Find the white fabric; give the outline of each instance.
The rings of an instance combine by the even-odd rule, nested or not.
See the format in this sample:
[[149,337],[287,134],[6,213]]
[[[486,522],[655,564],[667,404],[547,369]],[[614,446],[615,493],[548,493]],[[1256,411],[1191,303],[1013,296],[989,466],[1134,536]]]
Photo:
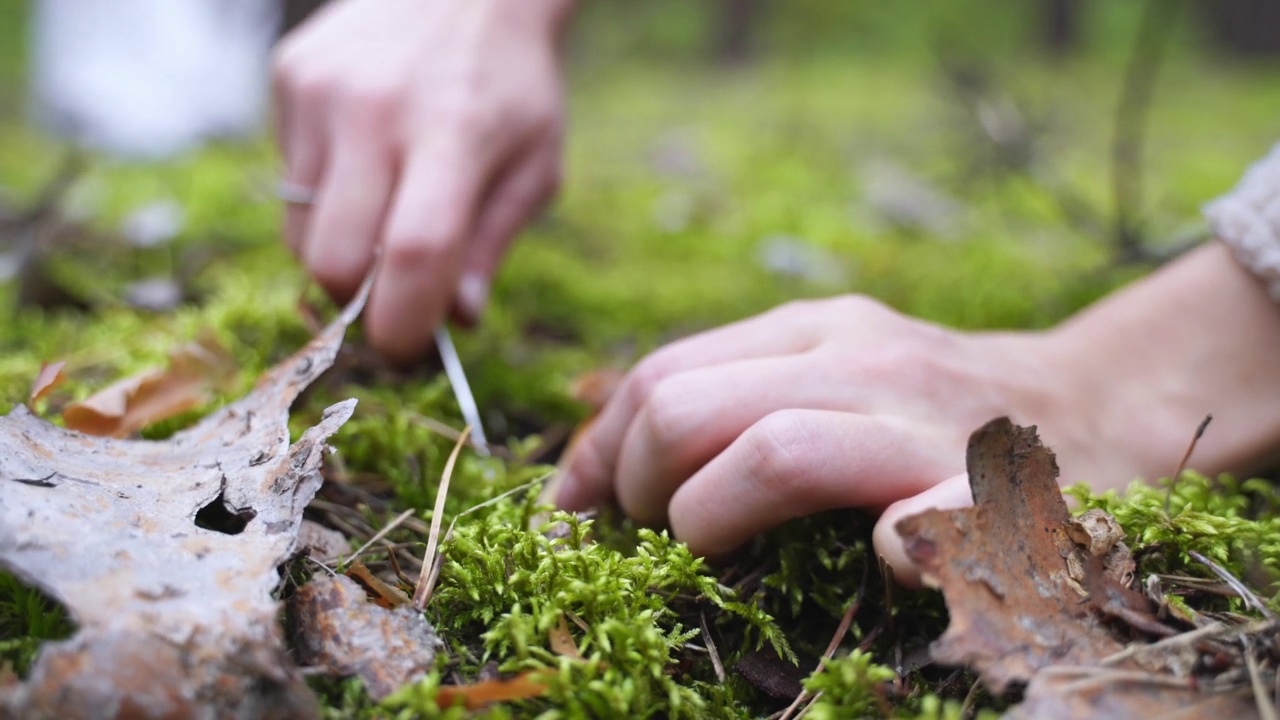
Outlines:
[[33,3],[33,57],[31,63],[36,116],[43,124],[77,142],[119,154],[155,156],[181,151],[211,137],[249,133],[258,127],[265,104],[269,52],[279,19],[280,3],[273,0],[39,0]]
[[1206,206],[1205,214],[1216,237],[1230,247],[1240,263],[1264,281],[1272,298],[1280,303],[1280,145],[1276,145],[1269,154],[1250,168],[1231,192]]

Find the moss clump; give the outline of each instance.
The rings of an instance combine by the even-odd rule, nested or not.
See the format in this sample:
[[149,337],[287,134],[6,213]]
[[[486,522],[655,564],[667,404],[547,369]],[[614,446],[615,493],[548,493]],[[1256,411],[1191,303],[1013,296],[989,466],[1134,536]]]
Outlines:
[[20,674],[26,672],[43,641],[67,638],[75,628],[62,607],[37,591],[22,584],[11,574],[0,572],[0,670],[7,664]]
[[[1190,555],[1192,551],[1200,553],[1262,593],[1272,607],[1280,608],[1280,493],[1272,482],[1261,479],[1239,480],[1227,474],[1214,479],[1188,470],[1174,483],[1171,496],[1168,491],[1170,480],[1163,480],[1161,488],[1136,482],[1122,494],[1112,490],[1098,495],[1081,485],[1067,491],[1086,509],[1099,508],[1111,513],[1125,529],[1139,562],[1139,571],[1144,574],[1185,575],[1207,579],[1215,577],[1209,569]],[[1200,608],[1204,611],[1224,602],[1235,611],[1241,609],[1239,598],[1227,598]]]

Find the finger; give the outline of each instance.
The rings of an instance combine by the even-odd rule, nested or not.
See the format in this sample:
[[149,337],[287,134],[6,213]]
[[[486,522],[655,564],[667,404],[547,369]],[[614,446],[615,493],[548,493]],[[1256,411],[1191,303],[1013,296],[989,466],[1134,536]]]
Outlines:
[[379,273],[370,298],[366,324],[372,344],[393,361],[407,362],[418,358],[429,345],[432,335],[444,316],[446,302],[453,296],[460,268],[463,249],[471,228],[486,175],[484,157],[461,138],[440,135],[438,141],[410,156],[402,172],[384,231]]
[[748,360],[695,369],[671,376],[658,384],[636,415],[620,448],[614,482],[618,503],[628,515],[644,523],[655,524],[666,518],[669,501],[680,485],[757,422],[776,411],[791,409],[866,411],[868,388],[840,377],[843,367],[806,354]]
[[873,531],[873,541],[876,553],[892,568],[897,582],[905,587],[918,588],[921,583],[919,571],[907,556],[904,543],[896,528],[897,523],[902,519],[930,509],[953,509],[971,506],[974,502],[966,473],[952,477],[918,494],[893,503],[882,514]]
[[392,192],[394,164],[390,152],[371,123],[348,117],[332,131],[335,142],[327,173],[319,191],[306,235],[304,261],[314,278],[340,303],[345,303],[355,292],[371,266],[383,219]]
[[[285,168],[282,178],[292,184],[305,188],[316,188],[320,184],[326,160],[327,137],[322,124],[324,102],[318,89],[310,86],[300,86],[284,68],[277,67],[273,82],[277,106],[277,144],[283,156]],[[305,203],[285,203],[284,235],[286,243],[296,256],[303,259],[305,252],[304,246],[311,208]]]
[[679,373],[732,361],[797,354],[810,349],[821,341],[820,326],[813,321],[804,303],[792,303],[754,317],[680,340],[651,354],[632,370],[589,430],[575,446],[575,451],[564,463],[557,503],[563,509],[582,510],[609,499],[619,450],[635,415],[657,385],[666,378]]
[[914,425],[897,420],[820,410],[789,410],[767,415],[677,490],[670,503],[670,523],[673,534],[698,555],[722,555],[740,546],[754,535],[790,519],[829,509],[882,506],[923,491],[954,471],[949,453],[942,452],[934,438]]
[[468,246],[463,273],[459,282],[457,304],[460,319],[468,323],[477,323],[487,304],[492,278],[512,240],[529,220],[544,207],[557,191],[559,184],[560,147],[558,142],[546,142],[516,162],[516,168],[497,184],[477,219],[472,242]]

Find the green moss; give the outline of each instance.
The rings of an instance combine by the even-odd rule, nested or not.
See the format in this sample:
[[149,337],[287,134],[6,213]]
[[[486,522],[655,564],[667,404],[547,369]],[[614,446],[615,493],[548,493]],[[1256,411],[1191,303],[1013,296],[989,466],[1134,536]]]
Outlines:
[[22,584],[14,576],[0,571],[0,669],[9,664],[19,673],[25,673],[33,660],[42,642],[70,637],[74,627],[62,607],[37,591]]
[[[574,376],[601,366],[626,366],[665,340],[759,312],[785,300],[850,292],[870,293],[906,313],[966,328],[1045,327],[1142,271],[1114,267],[1102,232],[1064,219],[1053,182],[1082,200],[1104,229],[1109,216],[1108,159],[1117,70],[1133,31],[1134,7],[1101,5],[1089,17],[1089,45],[1081,56],[1050,62],[1038,55],[1027,31],[1031,11],[932,0],[930,10],[816,2],[776,4],[761,40],[769,51],[756,66],[727,71],[704,64],[702,38],[714,26],[708,3],[591,4],[574,39],[567,186],[557,206],[512,247],[483,326],[456,339],[491,432],[510,449],[510,461],[463,455],[453,477],[444,520],[546,474],[545,466],[523,462],[544,433],[551,439],[584,413],[567,395]],[[505,671],[548,670],[548,696],[485,710],[486,717],[757,717],[778,706],[731,669],[747,649],[762,648],[812,669],[850,603],[862,598],[846,644],[867,647],[829,663],[807,683],[825,695],[812,711],[822,718],[881,711],[874,694],[897,647],[910,652],[939,634],[947,621],[939,595],[888,589],[868,554],[870,522],[851,512],[831,512],[778,527],[726,568],[707,567],[666,536],[603,517],[593,522],[557,515],[568,535],[550,537],[527,526],[536,509],[531,490],[463,516],[444,548],[448,560],[428,613],[451,647],[429,678],[378,708],[354,681],[317,683],[331,717],[462,717],[434,702],[439,683],[471,680],[488,661]],[[280,209],[269,193],[279,164],[264,138],[240,145],[217,145],[165,163],[127,163],[94,157],[73,193],[88,206],[92,237],[53,255],[49,274],[95,304],[90,312],[18,308],[13,282],[0,291],[0,403],[22,403],[42,360],[66,359],[69,381],[44,403],[48,414],[120,377],[162,364],[168,351],[211,328],[239,363],[234,386],[197,411],[147,431],[161,437],[251,387],[259,373],[307,341],[296,300],[319,297],[279,240]],[[1181,36],[1153,99],[1143,216],[1156,241],[1196,228],[1199,204],[1223,191],[1273,140],[1279,85],[1274,68],[1228,64],[1199,53],[1192,39]],[[335,438],[334,477],[377,488],[390,507],[356,510],[374,528],[409,506],[428,519],[452,442],[422,419],[462,425],[446,380],[422,371],[398,377],[350,367],[332,373],[294,407],[294,430],[307,426],[334,400],[358,397],[357,415]],[[1209,575],[1187,552],[1200,551],[1278,601],[1272,573],[1280,559],[1275,491],[1260,482],[1187,476],[1175,488],[1172,517],[1163,513],[1164,490],[1138,486],[1125,495],[1080,496],[1085,507],[1106,507],[1126,526],[1144,571]],[[1045,120],[1035,172],[993,172],[983,162],[982,129],[959,106],[938,65],[937,38],[953,42],[1034,120]],[[893,228],[866,206],[863,177],[869,161],[889,159],[956,200],[962,209],[947,237]],[[0,101],[0,181],[7,203],[28,203],[60,166],[65,148],[18,124],[17,102]],[[23,668],[40,640],[69,630],[62,612],[0,574],[0,654]],[[165,198],[183,206],[187,227],[170,245],[142,251],[112,240],[122,218],[141,205]],[[118,300],[128,282],[189,267],[192,304],[159,316],[130,309]],[[757,259],[761,241],[790,236],[823,253],[840,272],[834,280],[776,275]],[[17,99],[23,6],[0,8],[0,93]],[[930,696],[912,676],[913,695],[892,699],[897,713],[959,718],[961,698]],[[587,626],[568,625],[587,661],[556,656],[546,634],[571,612]],[[719,684],[701,633],[704,615],[730,673]]]

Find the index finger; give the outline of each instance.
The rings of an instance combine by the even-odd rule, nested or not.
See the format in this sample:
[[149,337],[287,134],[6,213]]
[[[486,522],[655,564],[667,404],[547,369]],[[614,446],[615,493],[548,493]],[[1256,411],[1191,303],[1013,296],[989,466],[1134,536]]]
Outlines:
[[369,303],[365,324],[373,345],[393,360],[405,362],[417,359],[430,344],[434,329],[441,323],[453,298],[462,262],[464,246],[470,234],[487,175],[486,158],[468,150],[472,146],[457,136],[439,139],[411,153],[403,167],[383,233],[378,275]]

